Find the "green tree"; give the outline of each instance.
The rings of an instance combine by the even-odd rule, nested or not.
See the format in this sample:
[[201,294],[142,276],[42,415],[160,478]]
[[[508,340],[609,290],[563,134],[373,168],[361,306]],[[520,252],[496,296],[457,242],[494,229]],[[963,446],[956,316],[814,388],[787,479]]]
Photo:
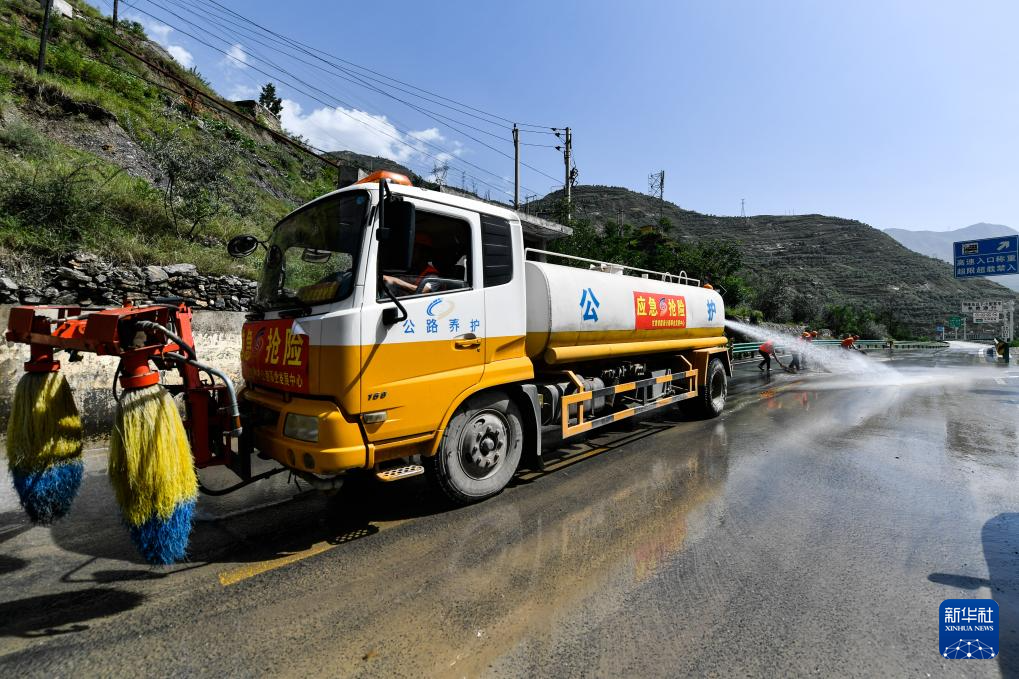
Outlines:
[[279,116],[282,110],[282,102],[281,98],[277,96],[275,86],[271,81],[262,86],[261,92],[259,97],[258,102],[273,114]]
[[149,156],[160,169],[162,176],[157,178],[163,190],[164,208],[178,235],[190,239],[221,211],[230,188],[229,171],[233,168],[236,158],[230,144],[213,144],[200,149],[178,134],[179,130],[171,130],[145,141],[143,145]]
[[663,218],[656,229],[635,229],[632,225],[608,222],[600,232],[588,219],[573,220],[573,236],[554,242],[551,249],[561,253],[620,264],[627,266],[676,274],[681,272],[715,286],[722,294],[726,305],[734,306],[752,298],[752,290],[743,277],[744,260],[738,242],[717,239],[691,243],[681,243],[667,235],[672,223]]

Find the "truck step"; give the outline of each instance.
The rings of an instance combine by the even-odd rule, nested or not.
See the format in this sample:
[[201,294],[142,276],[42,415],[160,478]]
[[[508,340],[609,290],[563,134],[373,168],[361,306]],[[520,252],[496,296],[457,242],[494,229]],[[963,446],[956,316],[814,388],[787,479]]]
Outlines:
[[424,474],[424,466],[412,464],[402,466],[389,468],[376,472],[376,477],[383,482],[392,482]]

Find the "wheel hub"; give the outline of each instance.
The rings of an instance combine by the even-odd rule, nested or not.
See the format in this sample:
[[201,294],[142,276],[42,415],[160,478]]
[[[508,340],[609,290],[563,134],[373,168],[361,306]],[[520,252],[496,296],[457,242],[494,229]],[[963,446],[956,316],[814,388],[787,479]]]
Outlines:
[[507,455],[508,425],[503,415],[494,411],[482,411],[474,414],[463,430],[459,448],[461,466],[467,475],[478,480],[493,475]]

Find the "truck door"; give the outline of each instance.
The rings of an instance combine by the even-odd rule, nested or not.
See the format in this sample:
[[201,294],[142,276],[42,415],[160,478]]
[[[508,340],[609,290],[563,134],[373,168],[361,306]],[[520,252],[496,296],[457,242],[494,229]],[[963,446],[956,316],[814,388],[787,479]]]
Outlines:
[[[373,241],[361,323],[361,413],[385,412],[385,421],[364,424],[369,441],[375,442],[433,432],[452,402],[465,391],[479,382],[484,368],[485,344],[485,299],[480,267],[479,214],[426,201],[404,198],[414,203],[416,211],[416,236],[410,271],[378,271],[378,250],[386,244]],[[407,309],[408,319],[389,325],[382,323],[383,309],[394,307],[382,288],[385,283]]]

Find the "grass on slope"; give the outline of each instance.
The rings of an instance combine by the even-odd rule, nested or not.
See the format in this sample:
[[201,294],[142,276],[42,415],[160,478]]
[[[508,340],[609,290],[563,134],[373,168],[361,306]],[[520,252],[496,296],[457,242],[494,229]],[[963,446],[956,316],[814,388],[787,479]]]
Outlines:
[[[112,31],[87,4],[75,3],[85,18],[73,20],[55,19],[47,54],[47,73],[39,79],[33,70],[38,48],[39,5],[28,0],[13,0],[0,7],[0,248],[47,262],[79,249],[94,252],[114,261],[142,263],[192,262],[205,272],[252,274],[256,262],[231,260],[222,246],[229,237],[244,232],[265,235],[277,220],[298,205],[332,189],[335,176],[323,164],[273,140],[258,129],[150,83],[169,85],[174,82],[124,54],[110,43]],[[189,237],[177,232],[163,198],[169,171],[150,152],[161,143],[173,144],[177,157],[199,166],[215,153],[226,156],[216,189],[199,198],[211,200],[210,214]],[[163,58],[145,39],[139,26],[125,23],[117,38],[201,91],[209,91],[199,75]]]

